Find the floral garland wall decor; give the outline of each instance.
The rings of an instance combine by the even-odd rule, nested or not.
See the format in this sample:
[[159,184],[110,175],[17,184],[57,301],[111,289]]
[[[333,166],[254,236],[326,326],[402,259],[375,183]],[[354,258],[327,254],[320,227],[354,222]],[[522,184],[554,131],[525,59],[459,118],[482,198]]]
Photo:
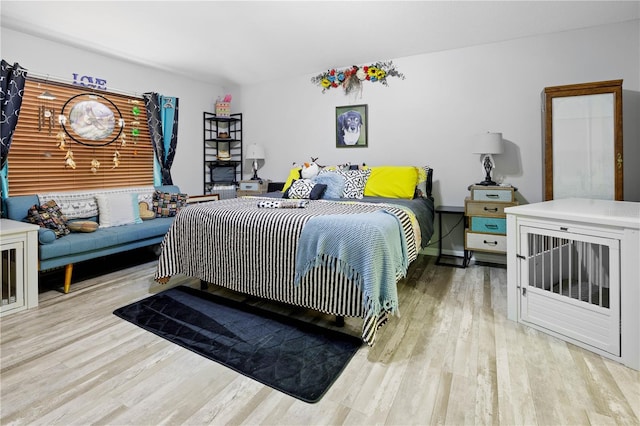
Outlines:
[[315,85],[322,87],[322,93],[334,88],[342,88],[347,95],[355,91],[362,91],[362,81],[378,82],[384,86],[388,86],[387,77],[397,77],[404,80],[405,76],[397,70],[392,61],[380,61],[370,65],[365,65],[360,67],[355,65],[351,67],[343,69],[331,69],[312,78],[311,82]]

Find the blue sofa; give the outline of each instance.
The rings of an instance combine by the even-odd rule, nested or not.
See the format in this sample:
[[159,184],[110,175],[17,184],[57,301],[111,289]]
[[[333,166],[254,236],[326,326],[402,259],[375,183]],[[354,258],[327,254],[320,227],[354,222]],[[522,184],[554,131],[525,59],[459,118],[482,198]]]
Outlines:
[[[73,267],[74,263],[112,254],[161,243],[173,221],[173,217],[164,217],[146,220],[141,223],[101,228],[89,233],[79,232],[73,232],[61,238],[56,239],[53,231],[43,228],[39,229],[38,260],[38,269],[42,271],[65,266],[64,292],[68,293],[70,289]],[[38,196],[34,195],[12,196],[4,199],[7,218],[18,221],[25,221],[29,208],[35,204],[39,204]],[[155,188],[164,192],[180,193],[179,188],[173,185],[165,185]]]

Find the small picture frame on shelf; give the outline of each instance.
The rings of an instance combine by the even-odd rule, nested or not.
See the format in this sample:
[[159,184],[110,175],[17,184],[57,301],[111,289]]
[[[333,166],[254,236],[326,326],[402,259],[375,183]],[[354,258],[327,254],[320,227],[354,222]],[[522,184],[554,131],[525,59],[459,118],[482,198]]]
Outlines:
[[368,147],[368,109],[366,104],[360,105],[342,106],[336,107],[336,148],[361,147]]

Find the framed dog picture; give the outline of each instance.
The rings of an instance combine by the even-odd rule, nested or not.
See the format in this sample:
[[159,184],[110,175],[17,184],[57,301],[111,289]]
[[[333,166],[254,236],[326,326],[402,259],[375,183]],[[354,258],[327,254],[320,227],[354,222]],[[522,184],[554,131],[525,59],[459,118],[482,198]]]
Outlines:
[[353,105],[349,106],[342,106],[336,107],[336,148],[353,147],[368,147],[368,138],[367,125],[368,121],[367,112],[367,105]]

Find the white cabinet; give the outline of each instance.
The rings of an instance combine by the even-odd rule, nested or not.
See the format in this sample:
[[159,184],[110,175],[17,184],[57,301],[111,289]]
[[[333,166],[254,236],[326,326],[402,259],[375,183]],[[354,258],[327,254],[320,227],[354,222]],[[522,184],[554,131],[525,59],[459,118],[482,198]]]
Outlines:
[[640,203],[617,201],[582,199],[572,198],[506,208],[507,218],[508,317],[634,368],[640,371],[640,226]]
[[6,219],[0,219],[0,249],[2,265],[2,280],[1,293],[0,316],[38,306],[38,249],[37,245],[38,231],[39,226]]

